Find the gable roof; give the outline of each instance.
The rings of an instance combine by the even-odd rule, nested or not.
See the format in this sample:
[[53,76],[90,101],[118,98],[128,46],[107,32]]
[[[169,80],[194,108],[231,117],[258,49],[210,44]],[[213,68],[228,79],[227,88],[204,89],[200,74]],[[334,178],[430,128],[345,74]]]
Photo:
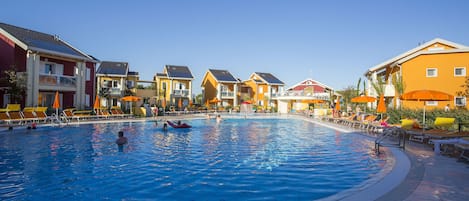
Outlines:
[[165,73],[167,74],[168,78],[172,78],[187,79],[192,79],[194,78],[191,72],[187,66],[165,65]]
[[296,89],[298,90],[302,90],[307,87],[311,86],[315,87],[317,86],[322,88],[327,89],[333,90],[334,89],[318,81],[314,80],[310,78],[308,78],[292,86],[285,90],[292,90]]
[[107,75],[123,76],[127,76],[129,71],[128,70],[128,63],[126,62],[117,62],[107,61],[103,61],[100,65],[96,73],[98,75],[104,75],[109,76]]
[[369,73],[375,71],[377,71],[390,65],[395,62],[404,58],[408,56],[416,53],[431,45],[436,43],[440,43],[445,45],[450,46],[456,49],[462,49],[469,48],[469,47],[449,41],[440,38],[436,38],[432,40],[422,44],[410,50],[398,55],[399,56],[394,57],[383,62],[370,68],[365,72],[365,76]]
[[239,81],[230,73],[230,72],[226,70],[211,69],[207,70],[211,73],[218,82],[233,82],[235,83]]
[[14,42],[20,47],[26,50],[31,50],[66,57],[85,60],[90,61],[96,61],[94,58],[73,47],[69,44],[61,39],[56,35],[52,35],[19,27],[3,23],[0,23],[0,34],[4,35]]
[[[259,76],[258,77],[262,79],[262,81],[268,84],[280,85],[284,85],[284,83],[278,79],[278,78],[273,75],[269,73],[255,72],[253,75],[255,74]],[[251,76],[252,78],[252,75]],[[257,80],[256,81],[257,83]]]

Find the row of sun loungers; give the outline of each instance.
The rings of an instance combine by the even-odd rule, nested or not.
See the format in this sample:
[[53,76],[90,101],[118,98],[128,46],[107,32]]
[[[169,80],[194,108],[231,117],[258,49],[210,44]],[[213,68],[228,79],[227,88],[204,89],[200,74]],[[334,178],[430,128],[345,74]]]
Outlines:
[[48,116],[46,112],[48,108],[46,107],[26,107],[20,112],[20,104],[8,104],[7,108],[0,108],[0,125],[11,127],[18,126],[35,123],[68,122],[84,120],[109,119],[124,118],[128,118],[133,116],[129,114],[124,114],[120,108],[113,108],[109,110],[105,109],[97,110],[95,115],[95,112],[90,110],[87,111],[71,109],[64,109],[60,115],[53,114],[52,116]]
[[396,137],[401,135],[408,137],[409,141],[422,143],[433,146],[435,154],[440,154],[441,151],[444,154],[452,154],[456,152],[461,160],[469,160],[469,132],[463,132],[456,130],[451,130],[454,126],[455,122],[455,118],[437,117],[433,123],[434,128],[430,129],[419,126],[417,122],[411,119],[402,119],[400,125],[387,125],[384,120],[380,120],[376,115],[364,115],[360,118],[355,115],[343,118],[325,118],[324,120],[341,125],[350,127],[355,129],[359,129],[367,131],[384,133],[382,135],[392,136]]

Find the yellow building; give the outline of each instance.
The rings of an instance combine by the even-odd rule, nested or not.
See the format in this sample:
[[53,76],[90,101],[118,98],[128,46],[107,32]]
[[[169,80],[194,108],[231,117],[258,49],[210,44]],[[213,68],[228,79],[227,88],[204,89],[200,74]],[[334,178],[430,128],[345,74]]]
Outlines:
[[139,78],[138,73],[136,72],[129,71],[129,66],[127,62],[122,62],[102,61],[96,73],[97,83],[97,93],[100,97],[101,101],[100,105],[104,107],[110,107],[114,106],[121,107],[122,103],[120,99],[124,96],[136,93],[136,83]]
[[209,69],[205,74],[203,78],[201,86],[204,99],[204,101],[216,99],[221,101],[216,105],[221,106],[237,106],[239,103],[239,99],[238,88],[241,82],[233,76],[229,71],[225,70]]
[[[250,97],[254,104],[258,105],[265,109],[268,109],[268,107],[277,107],[279,103],[275,99],[279,94],[279,93],[283,91],[284,83],[276,77],[270,73],[254,72],[247,81],[243,81],[243,85],[241,91],[245,94],[249,94]],[[246,98],[240,97],[244,100]]]
[[166,100],[165,104],[167,107],[171,106],[178,107],[179,101],[182,103],[182,107],[188,106],[190,101],[192,101],[192,81],[194,78],[189,68],[185,66],[166,65],[163,70],[163,73],[158,73],[153,77],[157,84],[157,88],[158,100],[160,105],[163,103],[162,100]]
[[[403,101],[399,100],[400,93],[395,90],[392,80],[399,76],[401,77],[404,84],[404,93],[416,90],[421,90],[425,89],[445,92],[454,96],[454,100],[437,102],[435,101],[426,101],[427,108],[444,108],[448,103],[452,109],[457,106],[468,108],[465,97],[456,96],[458,91],[464,91],[463,85],[467,75],[467,68],[469,65],[469,47],[442,39],[437,38],[408,51],[369,69],[365,74],[369,83],[377,81],[379,76],[385,83],[385,97],[396,107],[400,105],[407,108],[422,108],[425,102],[407,101]],[[369,95],[378,96],[370,84],[368,88]]]

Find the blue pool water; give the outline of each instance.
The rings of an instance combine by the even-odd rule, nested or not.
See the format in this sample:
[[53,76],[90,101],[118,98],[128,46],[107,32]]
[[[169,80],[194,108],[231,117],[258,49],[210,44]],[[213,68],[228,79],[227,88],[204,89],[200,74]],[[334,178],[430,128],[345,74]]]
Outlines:
[[[161,130],[161,122],[156,128],[153,122],[137,123],[119,123],[72,126],[63,128],[43,127],[36,130],[17,129],[12,132],[0,133],[0,200],[140,200],[144,199],[159,200],[310,200],[323,198],[360,185],[380,171],[385,164],[385,159],[375,156],[371,148],[373,143],[359,135],[342,133],[301,120],[285,119],[225,119],[220,125],[213,120],[192,120],[186,121],[194,127],[190,129],[169,129],[166,133]],[[114,143],[118,130],[123,130],[130,142],[121,149]]]

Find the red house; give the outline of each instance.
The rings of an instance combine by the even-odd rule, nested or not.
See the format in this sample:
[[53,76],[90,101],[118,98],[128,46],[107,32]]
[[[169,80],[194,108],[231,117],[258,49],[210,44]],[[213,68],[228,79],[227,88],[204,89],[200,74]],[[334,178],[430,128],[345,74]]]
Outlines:
[[95,94],[95,69],[97,60],[72,46],[55,35],[51,35],[3,23],[0,23],[0,76],[5,77],[4,71],[14,68],[17,72],[17,76],[23,76],[26,84],[26,92],[21,100],[11,100],[8,90],[8,83],[4,82],[0,82],[0,101],[1,106],[5,107],[9,103],[20,103],[22,107],[29,106],[42,106],[51,108],[53,103],[56,91],[59,92],[61,108],[65,108],[74,107],[80,109],[92,106]]

